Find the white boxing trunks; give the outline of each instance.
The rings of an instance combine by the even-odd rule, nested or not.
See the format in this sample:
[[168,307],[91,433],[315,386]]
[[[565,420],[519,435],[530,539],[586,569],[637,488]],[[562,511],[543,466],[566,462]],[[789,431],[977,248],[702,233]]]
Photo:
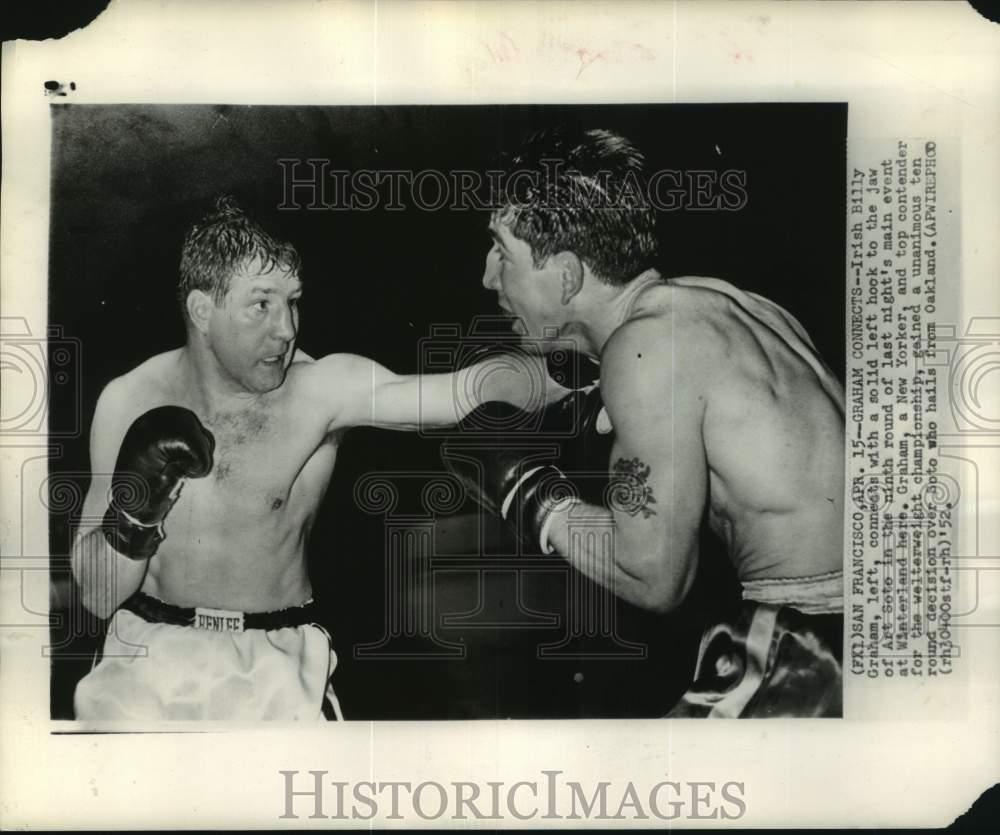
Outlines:
[[343,719],[330,682],[337,660],[327,631],[312,621],[313,607],[308,605],[271,613],[247,614],[206,609],[181,609],[138,592],[117,611],[109,623],[101,659],[76,687],[74,703],[77,720],[227,720],[231,721]]

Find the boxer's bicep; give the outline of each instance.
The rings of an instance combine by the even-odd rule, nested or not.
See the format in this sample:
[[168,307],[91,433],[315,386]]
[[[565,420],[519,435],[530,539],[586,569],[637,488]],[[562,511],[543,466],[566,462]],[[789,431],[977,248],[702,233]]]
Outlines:
[[306,371],[311,380],[311,394],[322,410],[330,431],[358,426],[383,426],[389,409],[386,403],[386,388],[399,378],[392,372],[372,359],[352,354],[332,354],[312,363]]
[[406,430],[415,430],[421,427],[434,425],[432,421],[425,419],[425,412],[429,409],[433,410],[433,400],[428,397],[426,402],[421,387],[421,377],[414,375],[410,376],[398,375],[376,387],[373,394],[373,409],[371,417],[371,425],[387,429]]
[[429,429],[455,425],[481,403],[474,379],[469,379],[474,373],[474,369],[463,369],[453,373],[409,375],[390,375],[381,380],[372,390],[372,410],[370,416],[370,425],[401,430]]
[[672,340],[657,329],[643,326],[617,336],[602,361],[602,392],[617,435],[609,465],[614,486],[611,504],[616,526],[616,561],[624,571],[647,585],[653,607],[666,610],[679,604],[690,589],[697,568],[698,533],[705,502],[708,478],[701,429],[703,398],[697,388],[697,375],[678,373],[674,362]]
[[339,354],[325,357],[314,364],[314,373],[331,429],[361,426],[405,430],[456,422],[456,411],[452,403],[452,375],[398,375],[371,359],[355,355]]
[[481,403],[472,387],[474,382],[466,379],[473,373],[471,369],[464,369],[454,373],[445,373],[414,375],[402,375],[387,383],[378,393],[378,418],[382,427],[400,429],[430,429],[455,425]]

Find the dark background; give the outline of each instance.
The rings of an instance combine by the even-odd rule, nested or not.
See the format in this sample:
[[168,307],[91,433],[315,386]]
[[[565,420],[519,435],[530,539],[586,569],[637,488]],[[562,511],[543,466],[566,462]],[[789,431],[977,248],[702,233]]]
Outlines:
[[[64,441],[50,463],[53,473],[86,481],[89,424],[100,388],[150,355],[181,345],[185,335],[174,297],[182,234],[217,194],[234,193],[253,215],[295,244],[303,258],[304,300],[298,346],[315,357],[340,350],[364,354],[401,373],[418,370],[418,342],[443,322],[468,328],[475,315],[494,312],[495,297],[480,282],[487,244],[487,212],[468,210],[278,211],[284,185],[278,158],[329,158],[331,169],[479,170],[497,167],[497,155],[534,130],[559,122],[611,129],[631,138],[646,154],[649,169],[746,170],[748,203],[740,212],[675,211],[660,215],[661,272],[717,276],[781,303],[803,323],[825,360],[843,377],[846,104],[760,105],[499,106],[495,107],[314,107],[54,105],[48,321],[81,346],[73,385],[52,385],[50,426],[81,425],[83,432]],[[688,683],[703,621],[739,595],[732,572],[714,542],[704,541],[702,574],[689,602],[672,616],[653,616],[618,602],[613,624],[571,642],[567,659],[539,658],[538,645],[559,643],[573,618],[570,570],[559,561],[529,561],[521,572],[510,569],[512,542],[490,519],[482,520],[493,558],[481,601],[476,558],[436,564],[432,578],[434,607],[429,616],[440,642],[460,649],[464,658],[437,658],[441,646],[418,636],[388,644],[380,657],[357,657],[360,645],[377,643],[385,634],[386,519],[357,509],[354,487],[367,472],[406,471],[396,514],[423,513],[418,489],[441,466],[435,439],[370,429],[349,432],[310,543],[310,570],[317,596],[322,597],[341,662],[334,682],[349,718],[661,716]],[[98,623],[72,615],[54,628],[53,716],[70,717],[72,689],[100,640]],[[51,520],[55,612],[66,614],[75,606],[67,571],[73,508],[58,507]],[[477,554],[478,514],[469,506],[438,521],[435,557]],[[478,627],[443,623],[444,615],[478,609]],[[624,657],[631,644],[645,645],[644,658]]]

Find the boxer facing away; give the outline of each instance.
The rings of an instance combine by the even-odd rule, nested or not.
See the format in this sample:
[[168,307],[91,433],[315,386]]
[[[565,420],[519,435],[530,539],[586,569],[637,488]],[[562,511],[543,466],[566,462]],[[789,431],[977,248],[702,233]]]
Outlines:
[[[535,136],[515,162],[519,171],[536,171],[535,183],[493,214],[483,283],[515,320],[514,329],[532,340],[573,337],[582,351],[600,361],[600,383],[588,399],[603,398],[603,412],[586,405],[584,431],[591,431],[600,412],[614,429],[607,467],[610,484],[598,506],[582,499],[573,482],[573,461],[524,464],[507,445],[486,451],[475,462],[444,451],[445,462],[483,506],[502,514],[530,548],[554,553],[628,602],[662,614],[676,608],[690,591],[699,562],[699,531],[703,518],[724,544],[741,580],[744,603],[730,621],[709,627],[703,639],[692,686],[668,716],[833,716],[841,714],[842,570],[844,468],[843,387],[818,356],[803,327],[778,305],[717,279],[692,277],[665,280],[651,267],[656,254],[655,217],[644,198],[641,153],[624,138],[604,131]],[[613,535],[593,536],[595,522]]]
[[98,399],[91,435],[91,483],[73,549],[73,569],[86,608],[109,622],[101,660],[79,683],[74,698],[77,719],[322,719],[341,715],[329,681],[336,661],[328,634],[318,625],[306,565],[306,542],[320,502],[330,481],[342,432],[353,425],[409,429],[453,424],[486,399],[538,409],[551,382],[532,373],[532,360],[475,365],[450,375],[400,376],[361,356],[337,354],[314,360],[295,348],[302,288],[296,250],[270,236],[227,197],[219,199],[213,212],[188,231],[181,258],[179,292],[187,327],[186,345],[153,357],[108,384]]

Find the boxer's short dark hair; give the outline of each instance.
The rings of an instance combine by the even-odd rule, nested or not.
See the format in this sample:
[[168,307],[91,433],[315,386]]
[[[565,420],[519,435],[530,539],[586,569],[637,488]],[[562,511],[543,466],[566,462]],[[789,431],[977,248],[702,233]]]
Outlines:
[[647,197],[643,154],[628,139],[606,130],[571,131],[559,128],[533,135],[507,165],[509,177],[493,220],[504,223],[516,237],[530,244],[536,268],[541,266],[548,257],[562,251],[572,251],[586,263],[597,277],[611,284],[623,284],[654,265],[657,251],[656,214]]
[[246,214],[233,197],[223,196],[216,199],[211,211],[191,226],[185,237],[182,249],[178,298],[186,316],[186,298],[192,290],[200,290],[209,294],[217,304],[221,304],[229,290],[233,274],[241,268],[255,261],[259,261],[263,273],[278,268],[297,274],[301,266],[300,256],[291,244],[274,238]]

